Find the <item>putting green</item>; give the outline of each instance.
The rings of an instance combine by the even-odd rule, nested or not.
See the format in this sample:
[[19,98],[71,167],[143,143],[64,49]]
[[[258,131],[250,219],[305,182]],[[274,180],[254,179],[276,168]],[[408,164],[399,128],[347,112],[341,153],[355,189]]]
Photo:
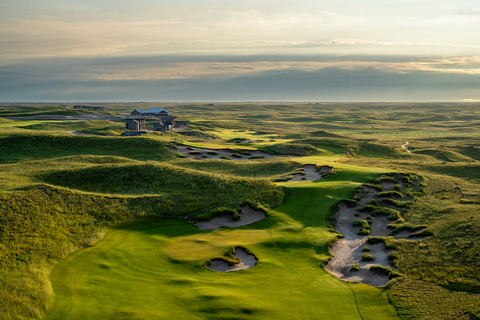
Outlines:
[[[52,271],[51,278],[56,300],[44,319],[350,319],[398,319],[395,309],[389,302],[384,290],[357,283],[346,283],[326,272],[323,265],[328,257],[328,244],[337,234],[327,226],[329,213],[336,202],[350,196],[358,185],[379,176],[384,170],[336,164],[337,173],[324,180],[284,183],[291,189],[289,200],[271,212],[267,218],[250,226],[209,231],[199,230],[185,221],[143,221],[122,225],[109,231],[103,241],[64,260]],[[243,245],[252,251],[259,260],[256,268],[230,273],[221,273],[209,270],[203,266],[204,261],[222,254],[235,245]],[[306,163],[318,163],[333,162],[336,154],[331,151],[331,157],[323,158],[315,157],[297,158]]]

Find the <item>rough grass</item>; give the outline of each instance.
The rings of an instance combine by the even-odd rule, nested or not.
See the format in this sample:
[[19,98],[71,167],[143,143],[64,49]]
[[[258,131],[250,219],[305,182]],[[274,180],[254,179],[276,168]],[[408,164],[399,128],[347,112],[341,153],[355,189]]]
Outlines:
[[84,114],[90,112],[85,110],[79,111],[81,110],[63,108],[59,107],[49,106],[44,106],[40,107],[34,106],[20,106],[16,107],[0,108],[0,117],[26,117],[44,115],[63,115],[63,116]]
[[480,296],[476,295],[472,295],[464,292],[452,292],[434,284],[422,281],[406,279],[400,279],[391,286],[389,293],[389,297],[395,305],[400,316],[404,319],[436,318],[437,319],[480,319]]
[[242,177],[278,179],[295,170],[303,164],[297,163],[299,162],[275,158],[268,159],[247,161],[235,161],[229,162],[214,160],[194,161],[186,160],[174,162],[176,166],[213,173],[233,175]]
[[0,159],[0,163],[13,163],[23,161],[42,159],[49,159],[60,157],[75,155],[105,155],[120,156],[138,160],[155,160],[160,161],[174,159],[174,153],[166,149],[166,142],[148,137],[129,137],[127,138],[119,137],[76,136],[68,134],[58,135],[54,134],[34,133],[22,133],[6,134],[4,133],[0,135],[0,151],[2,155]]
[[125,127],[123,123],[109,121],[91,120],[86,121],[60,121],[51,123],[47,122],[25,126],[19,127],[21,128],[31,130],[56,131],[76,131],[81,133],[92,134],[107,135],[109,134],[114,135],[118,135],[125,131]]
[[285,143],[283,144],[276,144],[269,146],[267,150],[275,154],[283,154],[298,155],[302,156],[311,155],[319,151],[313,146],[309,144],[291,143]]
[[[175,201],[170,207],[176,206],[181,202],[188,203],[193,201],[196,205],[186,211],[192,216],[195,211],[214,209],[206,205],[212,202],[220,206],[221,203],[235,207],[249,199],[263,199],[259,202],[277,205],[281,203],[284,194],[274,184],[268,181],[234,177],[227,177],[164,164],[137,164],[135,165],[126,165],[98,166],[82,169],[63,171],[54,171],[38,176],[39,180],[56,185],[84,191],[111,194],[157,194],[176,198],[160,200],[164,202]],[[268,197],[269,201],[263,201]]]

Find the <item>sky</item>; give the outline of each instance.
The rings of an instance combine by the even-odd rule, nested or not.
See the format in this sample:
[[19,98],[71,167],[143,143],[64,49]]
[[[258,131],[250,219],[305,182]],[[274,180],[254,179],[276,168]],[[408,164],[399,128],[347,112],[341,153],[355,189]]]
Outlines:
[[114,0],[1,0],[0,5],[0,102],[122,102],[143,101],[162,102],[213,101],[303,101],[308,102],[331,101],[480,101],[480,2],[468,0],[447,1],[347,0],[328,1],[318,0],[247,0],[234,2],[227,0]]

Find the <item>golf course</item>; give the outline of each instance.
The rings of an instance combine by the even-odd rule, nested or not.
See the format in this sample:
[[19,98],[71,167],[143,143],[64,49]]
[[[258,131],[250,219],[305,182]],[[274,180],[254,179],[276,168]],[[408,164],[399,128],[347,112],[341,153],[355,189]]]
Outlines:
[[[301,105],[294,116],[288,116],[289,105],[241,105],[205,106],[196,104],[166,106],[190,123],[186,128],[134,137],[119,137],[123,129],[120,117],[132,109],[122,104],[106,104],[106,113],[68,110],[50,106],[1,106],[0,117],[0,147],[3,156],[0,165],[0,236],[0,319],[378,319],[480,319],[479,243],[480,231],[480,133],[480,114],[474,109],[465,108],[462,114],[450,115],[450,105],[436,106],[435,121],[431,106],[383,105],[367,116],[362,110],[375,107],[359,104]],[[387,279],[387,285],[372,286],[358,281],[346,281],[327,271],[336,240],[349,238],[336,223],[348,213],[348,227],[361,238],[365,259],[346,269],[352,277],[357,270]],[[208,267],[220,262],[234,270],[222,273]],[[382,251],[388,264],[368,270],[379,258]],[[241,261],[251,255],[248,267],[234,269]],[[36,120],[41,113],[58,117],[53,120]],[[427,119],[412,128],[411,120]],[[384,228],[380,237],[375,234],[379,224]],[[449,116],[439,121],[439,110]],[[90,119],[100,113],[102,120]]]

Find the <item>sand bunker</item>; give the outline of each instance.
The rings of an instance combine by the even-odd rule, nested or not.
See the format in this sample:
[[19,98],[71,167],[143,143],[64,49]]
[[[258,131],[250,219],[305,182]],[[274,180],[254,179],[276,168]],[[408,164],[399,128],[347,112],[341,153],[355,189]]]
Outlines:
[[209,149],[193,147],[181,145],[176,145],[176,148],[168,148],[171,150],[176,151],[187,157],[187,158],[199,160],[214,159],[222,159],[222,157],[226,157],[232,160],[246,160],[258,158],[267,158],[280,157],[280,155],[274,155],[267,152],[256,150],[245,150],[243,154],[235,150],[223,149]]
[[313,165],[309,164],[302,167],[304,171],[304,174],[295,174],[293,179],[287,181],[290,182],[308,180],[310,181],[319,180],[326,177],[330,174],[332,173],[333,168],[329,166],[322,166],[317,172],[317,169],[315,165]]
[[[351,281],[360,282],[374,286],[382,286],[387,284],[389,280],[388,276],[370,270],[370,266],[377,265],[385,267],[389,266],[388,255],[390,251],[385,249],[384,243],[372,245],[367,245],[367,242],[368,236],[387,236],[392,232],[386,228],[390,223],[385,216],[375,217],[371,217],[371,224],[370,235],[359,235],[360,226],[353,226],[353,221],[358,220],[365,219],[368,214],[358,212],[357,209],[365,205],[374,198],[381,191],[365,186],[356,194],[361,199],[356,207],[349,208],[345,203],[340,203],[338,212],[336,213],[337,221],[335,229],[344,235],[344,238],[340,238],[335,242],[330,250],[331,254],[334,256],[325,266],[329,272],[346,281]],[[369,249],[368,253],[375,258],[371,261],[361,261],[366,245]],[[357,271],[350,269],[355,264],[361,268]],[[388,191],[390,184],[384,183],[384,191]]]
[[209,269],[220,272],[229,272],[243,270],[255,267],[258,260],[253,254],[249,254],[246,250],[240,247],[236,247],[233,254],[235,257],[240,259],[240,263],[234,264],[230,266],[225,260],[219,259],[215,259],[211,261],[210,265],[207,266]]
[[266,214],[262,211],[254,209],[247,205],[242,207],[242,212],[239,220],[234,220],[231,215],[227,215],[219,216],[207,221],[193,222],[199,229],[206,230],[210,230],[217,229],[224,226],[232,227],[236,227],[248,225],[266,218]]

